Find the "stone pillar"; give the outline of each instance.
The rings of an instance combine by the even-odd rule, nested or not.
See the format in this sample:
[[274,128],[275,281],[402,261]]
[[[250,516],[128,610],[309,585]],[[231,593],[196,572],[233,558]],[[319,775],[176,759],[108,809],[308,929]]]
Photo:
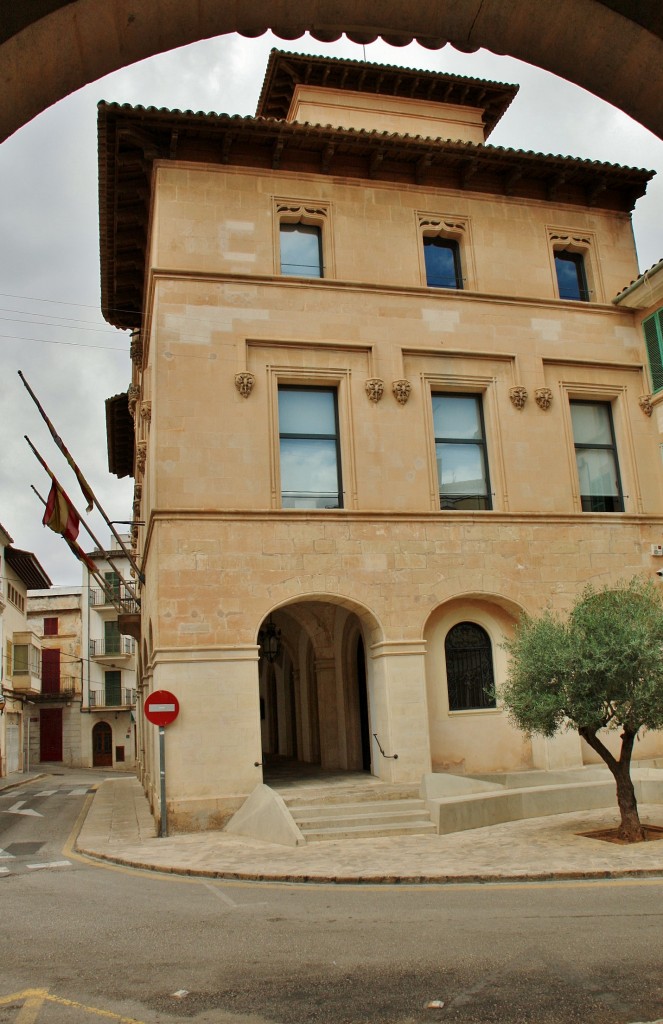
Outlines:
[[[423,774],[432,771],[425,673],[425,641],[386,641],[374,645],[369,649],[368,675],[369,710],[372,747],[372,772],[384,781],[418,783]],[[386,755],[398,754],[397,759],[386,757],[380,752],[374,737],[375,732]]]
[[[221,828],[262,779],[262,770],[254,764],[262,762],[258,678],[258,648],[254,645],[243,647],[156,649],[151,690],[167,690],[173,692],[179,701],[180,711],[177,720],[166,728],[166,793],[169,829],[184,831]],[[146,723],[145,729],[157,733],[157,728]],[[158,787],[152,798],[158,803]],[[158,784],[158,769],[154,777]]]
[[336,664],[334,658],[320,658],[315,660],[315,669],[317,690],[320,742],[320,762],[322,768],[336,769],[340,767],[340,761],[338,731],[338,714],[336,680]]

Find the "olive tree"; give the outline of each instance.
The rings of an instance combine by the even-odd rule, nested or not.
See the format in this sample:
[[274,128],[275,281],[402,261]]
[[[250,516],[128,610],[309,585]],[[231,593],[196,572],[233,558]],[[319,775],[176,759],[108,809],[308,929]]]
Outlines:
[[[630,771],[634,742],[641,731],[663,728],[663,599],[656,583],[640,576],[627,583],[601,589],[587,587],[565,620],[548,610],[538,617],[523,616],[512,639],[504,645],[510,656],[509,678],[501,696],[512,720],[524,731],[550,737],[561,728],[576,728],[580,735],[605,762],[615,778],[621,821],[618,836],[633,843],[646,838],[638,814],[636,797]],[[605,729],[620,731],[621,745],[619,756],[615,757],[599,734]]]

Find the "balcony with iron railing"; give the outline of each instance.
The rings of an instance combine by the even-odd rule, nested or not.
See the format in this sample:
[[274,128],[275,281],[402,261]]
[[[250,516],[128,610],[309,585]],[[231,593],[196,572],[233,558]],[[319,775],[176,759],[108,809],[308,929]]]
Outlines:
[[133,638],[125,636],[117,637],[89,640],[89,653],[91,658],[108,659],[128,658],[134,655],[136,644]]
[[123,687],[119,688],[114,687],[105,689],[90,689],[89,696],[89,706],[94,709],[117,708],[129,708],[135,706],[136,702],[136,689]]
[[80,697],[81,685],[81,681],[79,677],[73,676],[60,676],[59,680],[52,683],[47,684],[42,679],[42,691],[40,695],[40,701],[46,701],[70,700],[76,695],[77,691]]
[[[126,584],[122,583],[118,586],[114,585],[109,585],[109,594],[101,588],[90,588],[89,593],[89,602],[91,606],[100,609],[108,608],[117,610],[118,606],[123,613],[133,613],[138,612],[140,608],[140,604]],[[111,601],[110,593],[114,599]]]

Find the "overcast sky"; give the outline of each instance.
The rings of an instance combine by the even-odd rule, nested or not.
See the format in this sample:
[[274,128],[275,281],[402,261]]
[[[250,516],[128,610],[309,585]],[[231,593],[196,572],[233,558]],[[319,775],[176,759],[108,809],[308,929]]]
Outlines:
[[[10,532],[16,547],[33,551],[55,584],[80,584],[80,567],[60,538],[41,525],[43,508],[31,489],[33,483],[45,499],[50,482],[23,440],[29,435],[81,511],[84,504],[76,483],[16,374],[21,368],[113,521],[131,518],[133,480],[119,481],[107,471],[104,399],[125,390],[130,382],[129,336],[108,326],[100,315],[96,105],[99,100],[228,113],[254,114],[270,47],[363,60],[363,47],[343,40],[329,46],[306,37],[286,45],[269,34],[254,41],[230,35],[196,44],[150,59],[97,81],[48,110],[0,146],[0,427],[0,523]],[[366,60],[521,84],[520,92],[489,140],[491,144],[618,163],[662,171],[663,143],[627,116],[575,86],[517,60],[488,53],[463,54],[448,46],[434,53],[415,44],[397,49],[378,42],[366,47]],[[663,258],[660,228],[663,210],[663,175],[652,182],[633,215],[641,271]],[[96,512],[85,519],[104,544],[110,532]],[[87,550],[95,546],[82,528],[79,540]]]

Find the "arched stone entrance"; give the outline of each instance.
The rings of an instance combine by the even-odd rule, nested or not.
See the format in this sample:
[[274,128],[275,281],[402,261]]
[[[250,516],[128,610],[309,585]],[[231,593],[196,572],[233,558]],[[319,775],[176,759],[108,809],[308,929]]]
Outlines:
[[319,41],[330,42],[344,34],[362,44],[381,37],[398,47],[416,39],[429,48],[439,48],[448,42],[466,52],[484,47],[496,53],[512,55],[575,82],[617,106],[663,138],[663,14],[659,4],[634,4],[628,0],[558,0],[554,3],[526,0],[411,0],[377,5],[370,0],[304,0],[299,4],[284,5],[275,0],[265,0],[260,4],[183,4],[175,0],[146,0],[129,8],[120,0],[35,0],[0,25],[0,89],[4,100],[0,117],[0,141],[57,100],[105,74],[145,58],[191,42],[233,32],[255,38],[270,28],[283,40],[297,40],[308,30]]
[[334,771],[371,771],[371,714],[365,644],[361,622],[357,613],[328,601],[300,601],[277,610],[263,622],[259,634],[259,685],[262,751],[265,776],[284,766],[293,773],[310,771],[313,767]]

